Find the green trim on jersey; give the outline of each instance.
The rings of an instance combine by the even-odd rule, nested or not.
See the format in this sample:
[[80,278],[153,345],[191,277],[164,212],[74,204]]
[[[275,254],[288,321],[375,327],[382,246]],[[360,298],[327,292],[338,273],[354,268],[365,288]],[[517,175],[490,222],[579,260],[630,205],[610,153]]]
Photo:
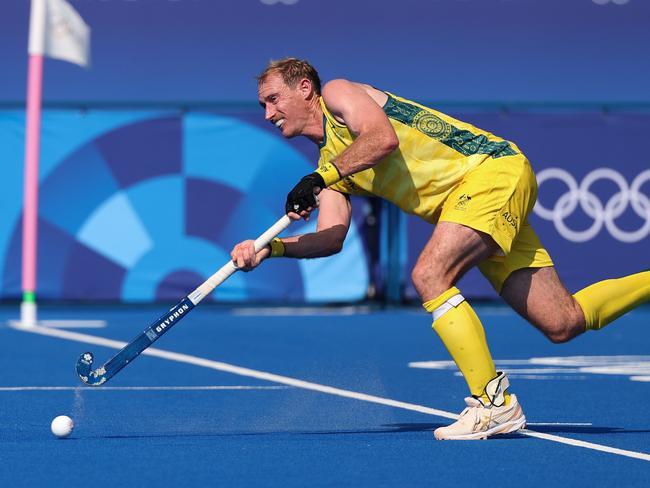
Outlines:
[[388,93],[388,100],[383,108],[387,116],[413,128],[466,156],[477,154],[484,154],[496,158],[518,154],[507,141],[498,142],[489,140],[485,135],[477,135],[467,130],[461,130],[445,121],[431,112],[415,105],[402,101],[397,100]]
[[322,149],[327,143],[327,118],[323,112],[323,142],[319,145],[319,149]]

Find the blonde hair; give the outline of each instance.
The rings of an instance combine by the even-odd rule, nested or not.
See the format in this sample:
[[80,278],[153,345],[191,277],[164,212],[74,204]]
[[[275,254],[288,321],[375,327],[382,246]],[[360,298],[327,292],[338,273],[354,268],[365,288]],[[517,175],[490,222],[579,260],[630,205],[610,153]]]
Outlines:
[[301,79],[305,78],[311,81],[317,95],[321,95],[321,82],[317,71],[309,62],[292,57],[288,57],[279,60],[271,61],[264,71],[257,76],[258,86],[265,81],[268,76],[273,73],[279,73],[282,77],[285,84],[293,89]]

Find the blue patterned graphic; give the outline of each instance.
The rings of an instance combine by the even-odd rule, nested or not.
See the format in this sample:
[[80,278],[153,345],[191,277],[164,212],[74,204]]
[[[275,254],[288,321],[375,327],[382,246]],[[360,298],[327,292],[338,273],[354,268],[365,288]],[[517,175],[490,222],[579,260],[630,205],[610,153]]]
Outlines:
[[[229,259],[229,251],[238,241],[256,237],[279,218],[288,187],[313,167],[303,150],[242,118],[206,113],[173,114],[161,112],[121,114],[125,123],[112,125],[116,112],[81,114],[58,114],[57,130],[50,133],[45,125],[43,148],[55,147],[57,139],[66,141],[67,153],[58,148],[59,160],[47,159],[40,189],[38,296],[42,299],[68,299],[138,301],[172,300],[189,293]],[[312,265],[286,259],[270,260],[253,273],[237,273],[216,290],[211,299],[219,301],[346,301],[364,298],[370,275],[354,223],[346,251],[310,273],[305,271]],[[0,239],[2,260],[0,298],[20,295],[20,206],[7,204],[8,216],[14,213],[12,230]],[[108,128],[73,142],[80,126],[99,126],[106,115]],[[11,176],[17,186],[22,182],[22,173],[16,170]],[[346,275],[345,286],[336,285],[335,276]],[[0,142],[8,136],[0,129]]]

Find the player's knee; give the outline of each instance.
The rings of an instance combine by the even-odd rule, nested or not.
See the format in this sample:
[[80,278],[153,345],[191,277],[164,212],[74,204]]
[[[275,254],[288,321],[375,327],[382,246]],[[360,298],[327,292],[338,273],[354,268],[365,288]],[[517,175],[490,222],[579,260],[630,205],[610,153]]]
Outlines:
[[441,270],[432,269],[432,266],[424,266],[416,264],[411,273],[411,278],[415,288],[420,297],[429,296],[438,296],[452,286],[452,284],[446,280],[444,275]]
[[558,329],[544,330],[543,331],[545,335],[552,343],[557,344],[568,342],[570,340],[575,336],[570,334],[568,328],[556,328]]
[[540,329],[550,341],[557,344],[567,342],[584,332],[584,319],[582,315],[576,311],[571,310],[563,314],[554,316],[547,317],[542,323],[538,325]]
[[422,296],[422,292],[425,284],[426,277],[422,269],[416,265],[411,272],[411,278],[414,286],[417,292]]
[[427,295],[427,291],[431,286],[433,280],[430,275],[430,271],[423,266],[416,265],[412,270],[411,274],[411,278],[415,288],[418,293],[421,297]]

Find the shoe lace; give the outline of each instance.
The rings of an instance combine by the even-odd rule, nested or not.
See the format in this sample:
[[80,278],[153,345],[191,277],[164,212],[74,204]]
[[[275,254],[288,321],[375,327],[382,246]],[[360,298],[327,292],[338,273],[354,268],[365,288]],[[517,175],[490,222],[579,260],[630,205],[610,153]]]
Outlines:
[[459,416],[458,422],[471,425],[474,429],[485,430],[489,427],[492,417],[492,409],[486,407],[481,405],[469,406],[464,409]]

